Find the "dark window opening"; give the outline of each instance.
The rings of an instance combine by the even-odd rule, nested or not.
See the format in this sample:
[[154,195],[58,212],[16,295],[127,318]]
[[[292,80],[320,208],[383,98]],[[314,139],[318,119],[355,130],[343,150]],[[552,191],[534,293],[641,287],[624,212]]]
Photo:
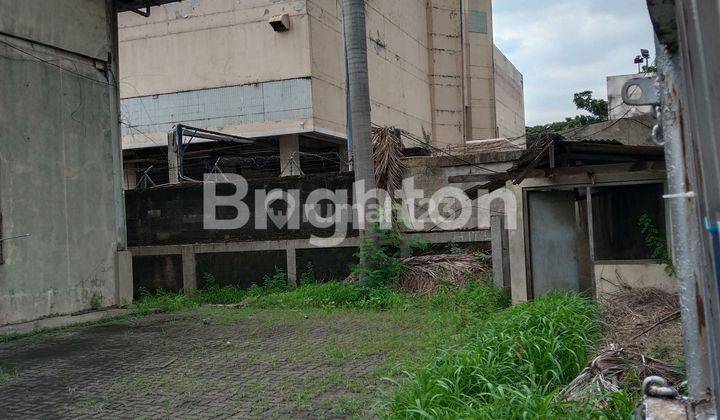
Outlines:
[[645,260],[652,259],[652,249],[647,245],[639,224],[642,215],[648,215],[662,237],[666,237],[665,210],[663,200],[664,188],[663,184],[644,184],[627,186],[607,187],[593,189],[592,205],[593,213],[593,232],[595,256],[595,260]]

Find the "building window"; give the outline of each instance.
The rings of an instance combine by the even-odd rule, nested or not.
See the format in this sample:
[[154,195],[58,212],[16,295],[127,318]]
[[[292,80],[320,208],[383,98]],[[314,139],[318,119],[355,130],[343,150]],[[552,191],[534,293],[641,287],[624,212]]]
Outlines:
[[644,215],[648,215],[662,236],[666,236],[665,210],[663,201],[664,184],[650,184],[594,188],[592,200],[593,218],[593,232],[595,257],[596,261],[619,260],[647,260],[652,259],[652,249],[647,245],[639,225],[640,218]]

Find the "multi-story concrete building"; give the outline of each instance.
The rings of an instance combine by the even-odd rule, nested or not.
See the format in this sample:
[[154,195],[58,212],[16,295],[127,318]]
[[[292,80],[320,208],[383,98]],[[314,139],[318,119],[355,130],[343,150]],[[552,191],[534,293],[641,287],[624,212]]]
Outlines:
[[[129,168],[141,149],[167,144],[167,133],[176,123],[259,139],[270,139],[290,149],[324,140],[344,147],[346,127],[345,70],[340,0],[189,0],[156,8],[149,18],[126,13],[119,18],[121,66],[120,70],[124,148],[130,151]],[[435,146],[462,145],[471,140],[515,138],[524,134],[523,76],[494,45],[491,0],[367,0],[367,21],[372,118],[374,124],[396,126]],[[515,142],[523,146],[523,138]]]

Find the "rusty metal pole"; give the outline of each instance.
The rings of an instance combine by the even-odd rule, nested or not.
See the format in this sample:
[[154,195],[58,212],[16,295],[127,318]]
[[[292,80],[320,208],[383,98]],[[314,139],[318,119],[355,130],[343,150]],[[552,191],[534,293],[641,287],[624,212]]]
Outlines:
[[702,260],[702,251],[699,239],[701,234],[698,223],[697,194],[690,180],[695,178],[689,174],[692,169],[686,163],[694,160],[686,146],[686,136],[690,135],[683,128],[679,94],[683,91],[679,59],[668,54],[664,45],[657,43],[657,64],[660,83],[659,88],[659,97],[658,128],[654,132],[655,137],[661,136],[664,143],[668,181],[668,192],[666,199],[671,215],[671,226],[674,249],[674,257],[678,281],[686,360],[685,361],[688,382],[689,398],[693,401],[702,401],[710,398],[710,364],[707,340],[704,329],[700,325],[705,314],[699,313],[697,307],[698,295],[703,283]]

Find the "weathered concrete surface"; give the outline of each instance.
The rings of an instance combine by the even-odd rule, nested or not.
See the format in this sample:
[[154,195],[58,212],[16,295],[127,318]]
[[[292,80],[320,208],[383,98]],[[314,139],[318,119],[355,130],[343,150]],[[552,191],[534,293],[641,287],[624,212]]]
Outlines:
[[503,138],[514,139],[513,142],[517,147],[524,147],[526,143],[526,139],[522,137],[525,133],[524,81],[523,76],[507,57],[495,46],[494,51],[495,103],[496,108],[498,132],[498,137]]
[[628,262],[620,261],[616,262],[600,262],[595,265],[595,276],[597,283],[597,297],[601,298],[619,290],[624,286],[632,288],[653,288],[662,290],[671,293],[678,293],[678,283],[676,278],[667,274],[665,266],[652,261],[632,261]]
[[18,324],[14,324],[0,327],[0,335],[19,334],[27,334],[38,330],[60,328],[99,321],[103,319],[119,317],[126,315],[130,312],[126,309],[111,309],[107,310],[95,311],[73,315],[54,317],[41,319],[34,321]]
[[[73,313],[95,306],[109,306],[116,303],[116,251],[122,240],[124,213],[119,176],[114,177],[114,169],[120,167],[116,96],[112,75],[104,72],[110,44],[110,19],[106,18],[105,0],[22,1],[2,0],[0,4],[0,31],[15,31],[18,36],[49,44],[44,46],[7,35],[0,35],[0,128],[0,210],[2,214],[2,237],[30,234],[28,238],[3,243],[4,264],[0,265],[0,325],[32,320],[44,316]],[[64,51],[78,48],[77,54]],[[100,58],[91,61],[85,54]]]
[[[630,118],[652,114],[652,106],[634,106],[626,105],[623,100],[621,94],[624,84],[631,79],[636,78],[643,78],[654,79],[657,75],[653,73],[651,74],[635,74],[607,76],[608,107],[610,120],[615,120],[623,118]],[[631,88],[629,91],[631,98],[639,97],[641,93],[636,89]]]
[[[340,19],[340,2],[333,0],[201,0],[171,4],[155,9],[149,19],[127,13],[120,16],[121,92],[127,112],[127,124],[140,127],[125,130],[123,142],[128,149],[163,144],[162,125],[182,122],[230,133],[259,138],[289,134],[312,133],[343,140],[346,130],[345,69]],[[524,132],[524,116],[521,75],[494,46],[491,0],[469,0],[461,10],[460,2],[404,0],[400,1],[368,0],[367,5],[368,59],[373,123],[400,127],[420,138],[430,137],[438,146],[462,144],[465,140],[495,138]],[[295,85],[294,93],[267,98],[262,91],[279,82]],[[274,32],[268,22],[271,16],[289,14],[290,31]],[[186,119],[205,112],[209,119],[196,116],[193,124]],[[221,119],[218,110],[229,110]],[[187,59],[190,50],[194,59]]]

